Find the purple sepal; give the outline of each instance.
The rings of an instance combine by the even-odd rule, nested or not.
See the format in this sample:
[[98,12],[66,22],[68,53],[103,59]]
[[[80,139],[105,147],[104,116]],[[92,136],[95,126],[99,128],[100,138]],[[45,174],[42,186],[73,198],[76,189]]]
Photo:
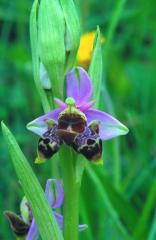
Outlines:
[[76,103],[76,105],[81,105],[87,102],[90,98],[92,94],[92,86],[91,81],[88,75],[88,74],[83,68],[79,67],[74,67],[67,75],[66,81],[67,83],[67,97],[71,97],[75,99]]
[[85,114],[87,118],[88,125],[95,121],[99,121],[99,134],[101,139],[103,140],[107,140],[118,136],[127,134],[129,129],[116,119],[110,115],[104,112],[98,110],[92,109],[89,110],[85,111]]
[[48,126],[53,123],[57,123],[58,118],[59,114],[62,110],[59,108],[54,110],[53,110],[39,117],[27,124],[27,129],[33,132],[42,137],[45,132],[48,131]]
[[63,216],[59,213],[55,211],[54,214],[54,215],[61,230],[63,230]]
[[29,229],[29,231],[26,237],[26,240],[38,240],[39,238],[39,234],[37,226],[34,217],[31,224],[31,225]]

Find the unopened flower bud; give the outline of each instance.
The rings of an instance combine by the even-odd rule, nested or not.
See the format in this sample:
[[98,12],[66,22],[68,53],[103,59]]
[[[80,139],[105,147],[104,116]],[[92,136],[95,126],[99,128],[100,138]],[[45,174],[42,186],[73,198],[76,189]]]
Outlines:
[[42,0],[38,2],[35,0],[33,8],[32,8],[30,25],[35,26],[31,28],[31,39],[33,55],[37,58],[36,63],[39,62],[40,64],[40,81],[43,88],[47,90],[52,89],[53,96],[63,98],[64,77],[69,70],[74,66],[76,58],[77,51],[79,46],[80,34],[80,28],[78,19],[77,14],[73,0],[66,1],[50,0]]

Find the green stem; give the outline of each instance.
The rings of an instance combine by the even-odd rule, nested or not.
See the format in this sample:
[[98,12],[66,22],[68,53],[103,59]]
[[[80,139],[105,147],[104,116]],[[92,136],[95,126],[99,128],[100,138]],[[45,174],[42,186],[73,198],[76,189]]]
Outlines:
[[63,231],[65,240],[78,240],[78,224],[79,210],[78,206],[79,200],[79,196],[80,182],[77,182],[76,177],[76,167],[77,157],[74,153],[72,149],[64,145],[61,149],[60,152],[61,161],[62,167],[62,173],[64,185],[65,200],[64,201],[64,227]]

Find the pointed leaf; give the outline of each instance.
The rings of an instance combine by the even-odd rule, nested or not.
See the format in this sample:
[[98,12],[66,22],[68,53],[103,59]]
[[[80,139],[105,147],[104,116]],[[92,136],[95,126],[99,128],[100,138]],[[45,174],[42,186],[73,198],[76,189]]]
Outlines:
[[40,80],[39,71],[39,57],[38,48],[37,23],[37,14],[38,4],[38,0],[35,0],[32,7],[30,17],[30,30],[31,48],[32,52],[33,70],[35,83],[41,100],[44,111],[46,112],[50,111],[50,108],[46,94],[43,88],[42,87]]
[[38,226],[39,231],[41,235],[42,239],[51,240],[61,240],[63,239],[62,235],[58,226],[51,208],[37,179],[33,171],[28,162],[17,143],[14,137],[10,131],[3,122],[2,124],[2,130],[8,146],[8,148],[15,170],[20,182],[26,197],[29,203]]
[[131,237],[130,237],[128,232],[126,228],[122,223],[119,218],[119,215],[116,209],[111,201],[107,192],[104,188],[104,186],[103,182],[101,182],[98,176],[95,172],[91,166],[91,165],[88,164],[87,169],[88,175],[93,182],[95,183],[96,189],[100,195],[101,199],[102,199],[104,204],[107,209],[108,213],[109,213],[111,218],[114,223],[114,227],[115,226],[119,229],[121,233],[124,237],[124,239],[129,240],[131,240]]

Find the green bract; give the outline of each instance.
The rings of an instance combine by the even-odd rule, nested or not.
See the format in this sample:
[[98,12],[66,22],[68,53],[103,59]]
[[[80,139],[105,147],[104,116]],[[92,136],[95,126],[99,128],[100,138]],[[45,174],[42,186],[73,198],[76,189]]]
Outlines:
[[101,43],[100,30],[98,26],[97,29],[96,34],[94,42],[94,46],[92,54],[91,62],[89,68],[89,76],[91,77],[93,84],[94,91],[93,96],[93,97],[96,101],[96,105],[98,108],[98,104],[99,102],[101,89],[102,77],[102,56]]
[[65,40],[66,54],[66,64],[65,69],[67,73],[73,66],[74,65],[80,40],[80,21],[78,18],[75,6],[73,0],[60,0],[60,1],[63,11],[65,19],[66,27],[66,36]]

